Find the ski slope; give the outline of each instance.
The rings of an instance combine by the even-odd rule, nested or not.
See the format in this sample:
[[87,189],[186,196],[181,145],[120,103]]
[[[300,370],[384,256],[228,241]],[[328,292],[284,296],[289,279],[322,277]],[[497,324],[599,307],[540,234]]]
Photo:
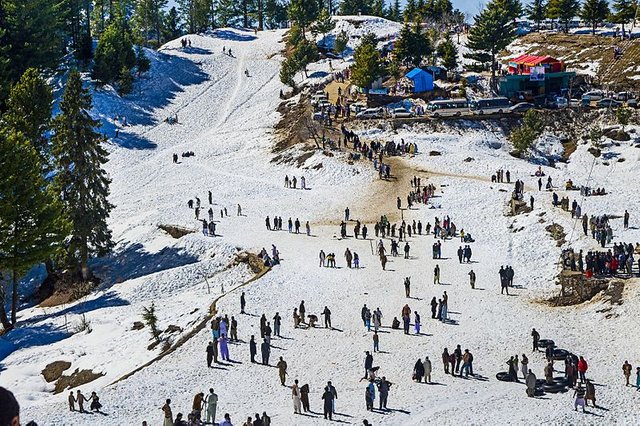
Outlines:
[[[95,92],[95,110],[111,139],[109,169],[114,210],[110,222],[119,246],[114,256],[95,264],[103,283],[99,291],[74,304],[55,308],[23,307],[19,314],[20,328],[2,339],[0,384],[14,391],[22,406],[22,420],[47,425],[161,424],[164,399],[172,398],[173,413],[189,413],[194,395],[213,387],[219,395],[218,420],[227,411],[238,425],[248,416],[267,411],[276,425],[322,425],[321,390],[330,379],[338,390],[336,421],[352,424],[421,425],[426,424],[638,424],[640,393],[625,387],[620,367],[626,358],[635,368],[640,362],[637,333],[639,295],[637,280],[627,280],[623,305],[611,305],[603,298],[570,308],[551,308],[539,301],[560,291],[554,283],[560,249],[543,228],[557,221],[569,235],[574,224],[567,213],[550,208],[551,193],[537,193],[535,169],[557,146],[543,144],[529,161],[511,158],[505,138],[497,131],[470,123],[440,132],[411,129],[358,129],[362,139],[417,141],[420,153],[412,158],[395,158],[391,167],[397,181],[379,181],[370,163],[346,164],[346,152],[329,157],[317,151],[299,167],[271,162],[278,103],[281,31],[253,32],[226,29],[191,37],[192,48],[182,49],[177,39],[153,54],[153,71],[130,98],[122,100],[109,91]],[[423,206],[401,212],[405,220],[428,222],[447,216],[474,236],[472,264],[457,263],[458,240],[444,242],[442,260],[431,260],[432,235],[410,237],[411,259],[391,258],[385,272],[372,252],[375,240],[352,239],[354,222],[348,224],[349,239],[339,239],[339,225],[345,208],[367,225],[372,239],[374,221],[385,213],[394,224],[402,221],[394,202],[398,195],[404,203],[414,174],[437,187],[433,210]],[[532,354],[529,334],[533,327],[562,347],[585,357],[591,366],[587,375],[597,383],[598,408],[587,414],[573,412],[572,392],[527,399],[524,385],[495,380],[511,355],[526,353],[537,376],[542,377],[544,353]],[[637,224],[638,203],[632,179],[638,176],[638,149],[606,143],[606,152],[627,161],[606,166],[580,146],[569,164],[543,168],[559,187],[570,176],[578,185],[590,178],[612,194],[584,200],[582,211],[591,214],[632,212],[632,224]],[[236,316],[241,343],[229,345],[232,362],[207,370],[204,353],[211,333],[204,329],[171,354],[117,384],[112,383],[159,354],[159,348],[149,352],[149,329],[131,330],[134,321],[141,321],[142,307],[155,303],[162,330],[172,323],[187,332],[203,317],[213,299],[221,315]],[[287,385],[296,378],[310,385],[311,414],[294,416],[290,389],[279,385],[277,368],[250,364],[247,341],[251,335],[259,336],[259,318],[264,312],[270,321],[277,311],[283,317],[282,338],[272,339],[271,366],[282,356],[289,364]],[[86,396],[96,390],[107,415],[69,413],[65,393],[55,395],[40,373],[47,362],[69,360],[74,368],[88,368],[106,375],[80,388]],[[392,383],[387,412],[365,411],[363,371],[364,351],[372,349],[372,337],[361,324],[360,309],[364,303],[384,313],[379,352],[373,362]],[[490,175],[500,168],[509,169],[537,199],[534,212],[513,218],[503,215],[513,185],[490,183]],[[228,291],[253,277],[244,263],[233,267],[236,252],[269,249],[275,243],[283,263],[238,291]],[[457,343],[474,354],[474,380],[444,375],[440,356],[444,347],[453,350]],[[301,301],[317,316],[328,305],[335,329],[293,329],[291,314]],[[218,237],[204,237],[186,201],[200,197],[206,217],[207,191],[212,190]],[[388,327],[406,302],[422,316],[422,335],[407,335]],[[410,381],[415,361],[426,356],[433,361],[433,386]],[[451,323],[430,320],[429,301],[447,291]],[[514,296],[501,296],[497,271],[501,265],[512,265],[516,273]],[[615,241],[640,241],[639,229],[623,230],[621,220],[613,221]],[[196,232],[176,240],[157,228],[160,223],[193,228]],[[287,218],[311,222],[311,237],[286,232]],[[318,252],[335,252],[339,269],[318,268]],[[285,189],[284,176],[306,176],[308,190]],[[347,248],[360,254],[361,270],[346,268],[343,254]],[[576,248],[595,248],[595,242],[580,235],[580,224],[570,238]],[[264,217],[283,216],[285,231],[265,230]],[[83,315],[91,322],[93,332],[71,333]],[[172,154],[191,150],[196,154],[173,165]],[[239,314],[240,291],[246,291],[248,316]],[[477,290],[470,290],[467,274],[472,267],[478,276]],[[404,298],[403,277],[411,277],[412,299]],[[433,285],[432,270],[438,263],[443,285]],[[171,125],[162,120],[177,114],[179,123]],[[117,114],[127,117],[127,127],[114,118]],[[236,216],[236,204],[242,205],[243,216]],[[442,152],[442,156],[428,156],[430,149]],[[234,57],[221,53],[231,47]],[[219,218],[224,207],[230,216]]]

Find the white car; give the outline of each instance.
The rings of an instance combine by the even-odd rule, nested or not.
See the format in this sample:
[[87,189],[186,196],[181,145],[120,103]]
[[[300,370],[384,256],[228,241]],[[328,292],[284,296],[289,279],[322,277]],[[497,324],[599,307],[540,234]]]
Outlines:
[[356,118],[361,119],[368,119],[381,118],[383,117],[383,113],[381,108],[368,108],[363,111],[359,112],[356,116]]
[[359,113],[359,112],[364,110],[367,108],[366,104],[362,103],[354,103],[349,106],[351,112],[355,113]]
[[596,101],[604,98],[604,92],[600,90],[595,90],[587,92],[583,95],[583,99],[587,99],[590,101]]
[[413,112],[407,110],[403,108],[393,108],[390,113],[393,118],[410,118],[414,116]]
[[322,95],[315,94],[317,95],[313,95],[311,99],[311,103],[314,107],[315,106],[322,102],[328,102],[328,99],[325,94],[320,94]]

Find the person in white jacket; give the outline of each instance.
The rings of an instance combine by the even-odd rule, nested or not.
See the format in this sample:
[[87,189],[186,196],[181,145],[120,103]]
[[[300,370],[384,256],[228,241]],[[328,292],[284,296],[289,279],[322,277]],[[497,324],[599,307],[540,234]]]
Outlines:
[[214,424],[217,406],[218,398],[217,394],[215,394],[213,388],[209,388],[209,393],[205,399],[206,413],[206,419],[207,423]]
[[298,385],[298,380],[296,379],[293,386],[292,387],[292,396],[294,409],[294,413],[296,414],[300,414],[302,413],[301,404],[301,394],[300,389]]
[[430,383],[431,383],[431,377],[432,367],[431,362],[428,356],[427,356],[423,362],[425,378],[425,382]]

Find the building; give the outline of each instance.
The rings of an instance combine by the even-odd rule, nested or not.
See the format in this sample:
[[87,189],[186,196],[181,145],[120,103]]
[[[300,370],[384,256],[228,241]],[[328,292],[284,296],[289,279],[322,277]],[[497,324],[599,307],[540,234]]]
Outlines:
[[508,61],[508,67],[507,74],[500,77],[498,83],[500,95],[519,101],[525,100],[532,101],[536,97],[542,97],[553,94],[560,95],[571,87],[571,80],[575,77],[575,73],[566,71],[566,67],[563,62],[550,56],[521,55]]

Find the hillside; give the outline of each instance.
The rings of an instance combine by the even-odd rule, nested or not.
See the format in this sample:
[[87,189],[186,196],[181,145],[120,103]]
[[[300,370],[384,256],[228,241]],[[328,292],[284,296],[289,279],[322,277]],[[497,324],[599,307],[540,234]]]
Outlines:
[[[518,39],[512,43],[503,55],[504,60],[525,53],[536,55],[549,55],[562,60],[567,64],[568,70],[586,75],[589,80],[609,90],[621,91],[626,89],[638,92],[640,88],[640,82],[638,78],[640,59],[640,39],[620,41],[610,37],[597,35],[577,34],[543,33],[532,33]],[[615,45],[622,49],[622,56],[618,59],[614,59],[614,49]]]

